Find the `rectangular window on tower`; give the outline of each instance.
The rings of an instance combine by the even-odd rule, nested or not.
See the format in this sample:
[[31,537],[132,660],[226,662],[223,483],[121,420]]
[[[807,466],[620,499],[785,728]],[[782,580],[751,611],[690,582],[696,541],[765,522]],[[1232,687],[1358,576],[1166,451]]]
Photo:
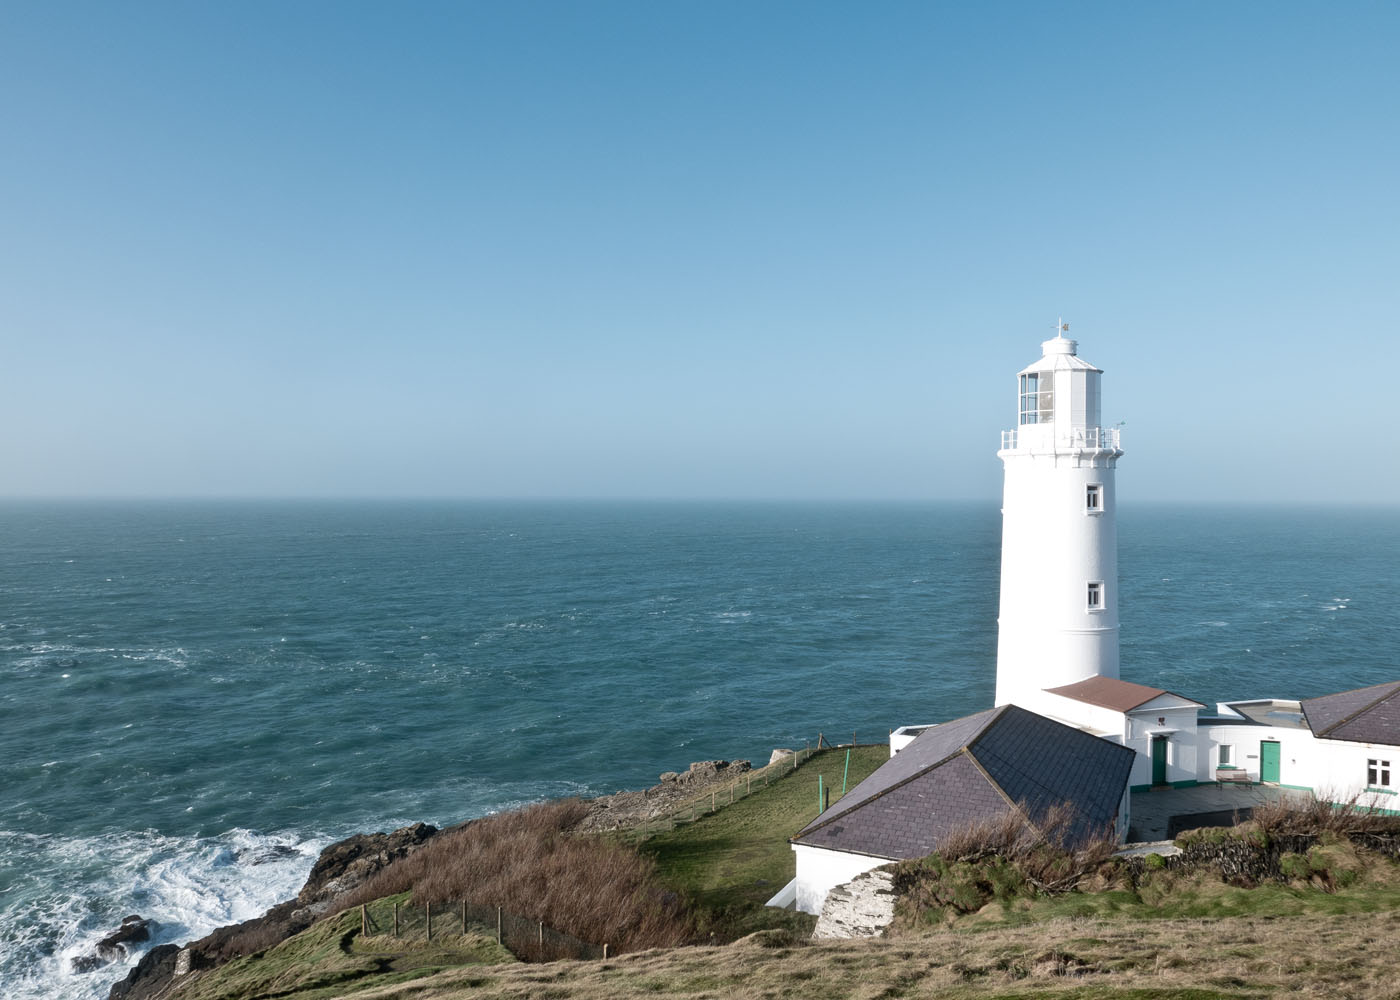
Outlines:
[[1390,760],[1368,759],[1367,772],[1367,786],[1373,788],[1389,788],[1391,784],[1390,775]]
[[1087,586],[1087,610],[1091,612],[1103,610],[1103,582],[1089,582]]
[[1086,484],[1085,505],[1085,510],[1087,514],[1098,514],[1102,513],[1103,506],[1102,501],[1102,485],[1097,483]]

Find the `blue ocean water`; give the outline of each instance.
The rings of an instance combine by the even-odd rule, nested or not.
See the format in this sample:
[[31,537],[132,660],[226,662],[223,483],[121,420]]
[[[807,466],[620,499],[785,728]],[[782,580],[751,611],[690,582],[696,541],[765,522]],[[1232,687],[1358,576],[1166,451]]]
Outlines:
[[[653,783],[658,772],[710,757],[766,759],[770,749],[828,736],[877,740],[895,725],[953,718],[992,704],[1001,519],[995,505],[382,502],[7,503],[0,505],[0,992],[9,997],[100,997],[124,967],[76,976],[68,963],[133,911],[161,921],[157,941],[189,939],[294,893],[323,844],[350,833],[418,820],[447,823],[547,796],[602,793]],[[1140,508],[1120,512],[1122,676],[1210,701],[1255,696],[1303,697],[1400,677],[1400,512],[1394,509]]]

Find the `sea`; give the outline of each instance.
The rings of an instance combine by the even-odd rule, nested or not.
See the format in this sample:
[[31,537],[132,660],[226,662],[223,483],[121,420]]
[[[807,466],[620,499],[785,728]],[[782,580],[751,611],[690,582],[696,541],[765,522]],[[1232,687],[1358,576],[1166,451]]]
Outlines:
[[[71,964],[133,912],[158,923],[152,944],[187,941],[295,894],[321,848],[347,835],[421,821],[442,825],[554,796],[590,796],[654,784],[659,773],[713,757],[766,763],[772,750],[829,741],[883,742],[893,726],[948,720],[992,705],[1001,531],[997,503],[9,501],[0,504],[0,995],[20,1000],[101,998],[136,960],[81,974]],[[1243,697],[1306,697],[1400,678],[1400,508],[1123,506],[1119,514],[1122,677],[1213,703]]]

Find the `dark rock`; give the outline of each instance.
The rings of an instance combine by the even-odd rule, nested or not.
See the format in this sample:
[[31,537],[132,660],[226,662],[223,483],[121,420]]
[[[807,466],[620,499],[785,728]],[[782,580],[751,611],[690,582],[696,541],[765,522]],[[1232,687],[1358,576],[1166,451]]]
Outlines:
[[91,954],[76,957],[71,960],[72,970],[76,973],[86,973],[111,963],[124,960],[132,949],[127,946],[149,940],[155,923],[135,914],[124,917],[118,930],[100,940]]
[[413,852],[438,832],[436,827],[419,822],[389,833],[359,834],[331,845],[321,853],[296,901],[303,906],[326,902],[360,885],[389,864]]
[[300,853],[295,848],[284,845],[274,845],[255,849],[237,850],[232,854],[235,861],[252,865],[257,865],[270,863],[296,856]]
[[147,1000],[156,996],[168,983],[172,976],[180,949],[177,945],[160,945],[150,950],[123,980],[113,984],[109,992],[109,1000]]
[[76,974],[84,974],[110,964],[110,960],[100,957],[94,954],[73,957],[70,961],[72,972]]

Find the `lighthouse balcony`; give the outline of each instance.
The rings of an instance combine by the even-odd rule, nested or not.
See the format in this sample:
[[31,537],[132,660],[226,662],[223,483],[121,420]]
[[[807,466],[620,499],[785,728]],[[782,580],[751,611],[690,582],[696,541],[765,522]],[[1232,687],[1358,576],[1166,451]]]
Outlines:
[[1001,451],[1108,451],[1121,453],[1120,440],[1120,429],[1116,427],[1074,427],[1061,431],[1052,424],[1035,424],[1016,429],[1006,430],[1001,433]]

